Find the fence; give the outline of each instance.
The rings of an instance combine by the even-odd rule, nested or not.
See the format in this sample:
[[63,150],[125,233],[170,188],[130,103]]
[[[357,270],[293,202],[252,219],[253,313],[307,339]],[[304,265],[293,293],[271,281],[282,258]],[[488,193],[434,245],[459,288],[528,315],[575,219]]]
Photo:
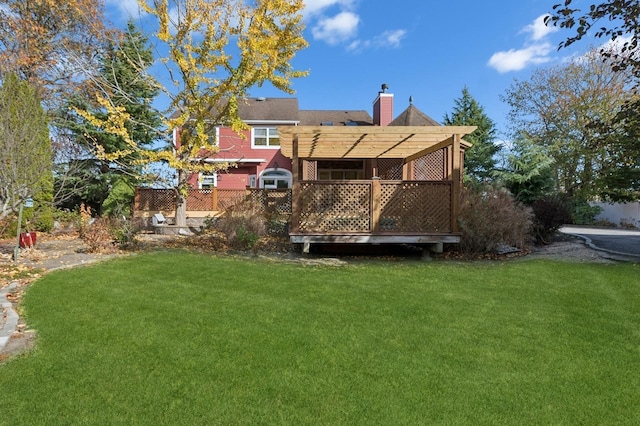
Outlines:
[[[265,212],[275,214],[291,214],[291,189],[262,189],[228,190],[213,188],[215,189],[190,189],[186,201],[188,212],[195,212],[203,214],[213,214],[224,211],[245,201],[253,203],[253,205],[260,206]],[[175,210],[176,202],[176,190],[170,189],[136,188],[134,203],[134,215],[139,216],[149,215],[158,212],[171,212]]]

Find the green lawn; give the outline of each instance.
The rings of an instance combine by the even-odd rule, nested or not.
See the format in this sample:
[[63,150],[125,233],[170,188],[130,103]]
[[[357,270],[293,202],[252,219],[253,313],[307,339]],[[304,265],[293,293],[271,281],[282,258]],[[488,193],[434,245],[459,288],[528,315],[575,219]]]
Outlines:
[[52,273],[33,284],[24,298],[24,315],[39,335],[36,350],[0,365],[0,424],[21,425],[90,424],[349,424],[640,424],[640,265],[569,264],[549,261],[512,261],[504,263],[396,262],[359,262],[345,266],[315,266],[174,252],[134,255],[97,265]]

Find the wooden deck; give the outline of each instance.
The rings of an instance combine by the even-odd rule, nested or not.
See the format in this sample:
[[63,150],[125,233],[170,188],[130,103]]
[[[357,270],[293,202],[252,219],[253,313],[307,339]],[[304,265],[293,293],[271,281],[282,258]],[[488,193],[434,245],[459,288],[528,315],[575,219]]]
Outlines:
[[329,244],[341,243],[352,244],[394,244],[398,243],[419,244],[458,243],[461,237],[456,233],[452,211],[452,183],[448,181],[412,181],[356,180],[354,181],[301,181],[298,205],[292,216],[290,238],[293,243],[314,244],[320,243]]

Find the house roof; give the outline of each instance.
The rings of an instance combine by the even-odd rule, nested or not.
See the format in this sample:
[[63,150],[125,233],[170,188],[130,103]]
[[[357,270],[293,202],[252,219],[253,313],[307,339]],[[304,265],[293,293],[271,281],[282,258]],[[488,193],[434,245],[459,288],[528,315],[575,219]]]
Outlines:
[[440,126],[440,123],[439,123],[421,111],[417,108],[411,103],[405,110],[392,121],[389,124],[389,126]]
[[260,97],[258,98],[248,98],[238,101],[238,112],[243,121],[299,121],[299,115],[298,102],[297,98],[268,98]]
[[364,126],[371,126],[373,121],[369,113],[363,110],[300,110],[299,113],[300,121],[300,125],[306,126],[309,125],[344,126],[349,125]]
[[297,157],[301,159],[378,158],[401,158],[409,161],[454,144],[455,137],[461,146],[466,146],[460,139],[465,135],[474,131],[477,126],[438,126],[369,126],[365,127],[351,126],[278,126],[282,154],[293,159],[294,144],[297,144]]

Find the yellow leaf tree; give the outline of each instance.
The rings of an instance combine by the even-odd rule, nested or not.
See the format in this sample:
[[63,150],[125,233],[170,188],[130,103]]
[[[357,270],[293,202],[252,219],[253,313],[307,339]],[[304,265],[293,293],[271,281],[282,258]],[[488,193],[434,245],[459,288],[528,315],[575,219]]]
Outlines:
[[147,164],[162,161],[177,171],[176,200],[176,225],[186,226],[186,201],[189,174],[201,172],[212,172],[229,167],[229,164],[206,164],[201,152],[216,153],[217,147],[214,128],[223,124],[239,132],[247,128],[238,115],[238,105],[247,96],[250,88],[268,83],[285,92],[293,94],[292,79],[305,76],[308,72],[294,70],[291,64],[296,52],[307,45],[302,35],[304,27],[301,12],[303,8],[303,0],[257,0],[250,2],[243,0],[138,0],[142,9],[157,21],[156,51],[167,53],[160,60],[165,64],[171,83],[161,88],[170,101],[166,116],[164,129],[167,136],[176,132],[180,135],[168,150],[152,150],[139,147],[127,132],[125,125],[127,118],[126,113],[112,104],[108,96],[97,99],[108,113],[106,119],[100,120],[86,112],[78,111],[93,124],[122,138],[130,147],[119,152],[109,154],[109,160],[117,161],[119,156],[130,156],[134,151],[140,163]]

